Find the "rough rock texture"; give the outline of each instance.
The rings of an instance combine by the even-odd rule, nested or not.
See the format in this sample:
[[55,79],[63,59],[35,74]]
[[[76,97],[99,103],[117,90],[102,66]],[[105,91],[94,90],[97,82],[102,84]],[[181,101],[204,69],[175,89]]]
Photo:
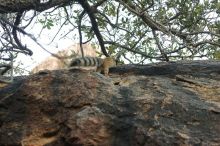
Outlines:
[[196,61],[198,62],[162,63],[143,66],[136,66],[130,65],[117,67],[110,70],[110,77],[106,77],[98,73],[75,69],[67,70],[43,71],[30,76],[24,80],[22,79],[7,87],[0,90],[0,145],[21,146],[93,146],[186,146],[190,145],[197,146],[220,146],[220,62]]

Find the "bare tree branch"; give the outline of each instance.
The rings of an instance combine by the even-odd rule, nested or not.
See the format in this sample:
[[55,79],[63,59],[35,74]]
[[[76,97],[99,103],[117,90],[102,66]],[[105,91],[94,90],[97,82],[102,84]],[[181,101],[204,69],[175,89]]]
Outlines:
[[143,56],[143,57],[155,59],[161,59],[162,57],[163,56],[156,57],[148,55],[144,52],[136,51],[138,50],[132,50],[134,49],[127,47],[129,46],[119,44],[119,43],[114,42],[110,41],[104,41],[105,44],[110,44],[118,47],[121,48],[125,49],[136,54],[139,54]]
[[94,13],[98,12],[97,11],[95,7],[91,7],[87,1],[85,0],[78,0],[79,4],[81,5],[88,15],[90,19],[92,26],[92,28],[99,42],[99,44],[101,48],[103,54],[107,57],[109,56],[105,48],[103,39],[101,34],[99,30],[98,23],[97,24],[96,19]]
[[168,30],[164,25],[163,25],[158,22],[154,21],[145,11],[144,9],[144,11],[140,10],[134,5],[133,6],[132,2],[128,1],[130,2],[126,2],[125,0],[116,0],[119,2],[131,12],[141,18],[143,21],[144,22],[151,28],[153,29],[151,30],[157,30],[161,31],[166,34],[170,34],[169,28]]
[[[52,53],[42,46],[37,40],[34,36],[28,33],[19,27],[13,24],[12,24],[9,22],[4,18],[0,16],[0,20],[1,20],[5,23],[9,25],[18,31],[32,39],[33,41],[45,51],[52,55],[53,56],[59,59],[63,59],[63,58],[53,53]],[[21,49],[22,52],[20,53],[25,53],[23,51],[25,50]],[[13,43],[11,42],[10,42],[11,44]],[[19,50],[18,52],[20,52]],[[19,48],[20,50],[20,47]]]
[[8,64],[2,64],[1,63],[0,68],[4,68],[5,69],[0,69],[0,75],[4,75],[8,70],[12,68],[12,66]]
[[40,0],[18,0],[12,1],[0,0],[0,13],[7,13],[20,12],[22,10],[35,10],[41,12],[48,9],[56,6],[60,6],[61,7],[66,5],[70,5],[75,0],[50,0],[46,2],[44,2]]
[[166,59],[164,60],[168,62],[169,60],[168,56],[167,56],[162,47],[160,43],[159,39],[156,34],[155,30],[152,30],[153,35],[156,41],[156,43],[161,53],[161,55]]
[[84,59],[84,52],[82,44],[82,36],[81,27],[81,23],[82,19],[85,14],[85,9],[79,16],[79,21],[78,25],[79,37],[80,47],[82,56]]
[[17,36],[17,30],[18,26],[20,23],[22,15],[23,12],[18,12],[14,23],[13,26],[12,33],[15,41],[20,49],[24,51],[24,53],[28,52],[26,53],[31,56],[33,53],[30,49],[27,49],[27,47],[22,45],[20,41]]

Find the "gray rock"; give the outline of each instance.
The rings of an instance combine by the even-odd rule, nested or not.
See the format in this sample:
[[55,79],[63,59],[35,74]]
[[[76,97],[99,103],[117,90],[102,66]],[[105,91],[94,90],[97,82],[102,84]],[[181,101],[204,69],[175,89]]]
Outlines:
[[209,61],[197,61],[193,62],[161,63],[142,66],[134,66],[132,65],[115,67],[110,70],[110,77],[106,77],[98,73],[75,69],[76,70],[62,70],[48,71],[42,74],[34,74],[16,84],[16,82],[0,90],[0,145],[31,145],[60,146],[72,145],[81,146],[163,146],[190,145],[218,146],[220,142],[220,62]]

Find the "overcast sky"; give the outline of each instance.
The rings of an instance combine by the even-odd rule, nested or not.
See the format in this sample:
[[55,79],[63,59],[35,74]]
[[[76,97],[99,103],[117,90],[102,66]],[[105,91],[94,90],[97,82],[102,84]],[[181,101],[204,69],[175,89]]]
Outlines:
[[[50,30],[46,29],[42,31],[42,24],[38,23],[37,24],[35,19],[30,26],[24,30],[30,34],[33,34],[35,38],[37,38],[38,43],[40,43],[44,48],[53,53],[55,53],[72,45],[79,42],[78,41],[78,40],[74,38],[78,37],[78,31],[76,30],[72,32],[70,37],[68,38],[64,38],[60,39],[60,36],[68,32],[71,28],[68,28],[71,26],[66,25],[60,32],[51,44],[51,41],[56,34],[60,26],[61,25],[56,25],[54,22],[54,28],[53,26]],[[16,61],[15,65],[16,65],[20,62],[24,63],[22,64],[24,65],[20,65],[20,67],[25,69],[26,70],[31,71],[31,69],[44,60],[46,57],[51,56],[49,53],[44,50],[31,39],[29,37],[21,35],[22,42],[23,44],[33,51],[33,55],[31,57],[26,55],[20,54],[19,55]],[[41,31],[41,35],[39,37],[38,35]],[[45,17],[43,16],[38,16],[38,18],[41,17]]]

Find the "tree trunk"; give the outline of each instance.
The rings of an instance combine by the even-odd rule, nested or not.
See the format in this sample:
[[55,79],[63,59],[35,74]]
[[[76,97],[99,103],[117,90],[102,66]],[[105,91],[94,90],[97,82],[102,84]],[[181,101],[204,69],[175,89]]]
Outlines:
[[0,0],[0,13],[6,13],[19,12],[23,10],[27,11],[32,9],[38,11],[43,11],[53,7],[56,6],[62,5],[63,6],[71,2],[71,0],[49,0],[44,2],[41,0]]

